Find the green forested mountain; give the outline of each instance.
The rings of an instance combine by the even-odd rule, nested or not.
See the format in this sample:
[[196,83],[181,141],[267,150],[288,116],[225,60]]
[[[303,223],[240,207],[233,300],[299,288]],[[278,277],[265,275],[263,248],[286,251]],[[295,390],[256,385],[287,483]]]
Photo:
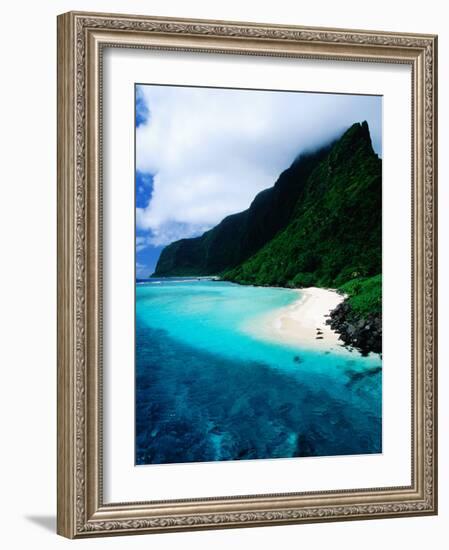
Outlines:
[[373,151],[367,122],[353,124],[334,144],[314,153],[300,157],[281,175],[273,187],[258,194],[248,210],[228,217],[215,227],[199,237],[177,241],[167,246],[161,255],[153,276],[220,275],[225,279],[245,284],[276,285],[298,287],[314,285],[337,287],[354,278],[371,276],[381,273],[381,161]]
[[312,286],[339,287],[351,279],[376,275],[381,272],[381,161],[373,151],[367,122],[352,125],[310,174],[287,226],[255,254],[239,265],[222,273],[225,279],[245,284],[274,285],[301,287]]
[[328,154],[330,147],[328,146],[315,153],[303,155],[281,174],[273,187],[260,192],[247,210],[227,217],[215,227],[196,238],[184,239],[171,243],[162,251],[153,276],[174,276],[215,275],[240,264],[257,252],[281,230],[285,228],[291,219],[297,202],[301,200],[307,180],[311,172]]

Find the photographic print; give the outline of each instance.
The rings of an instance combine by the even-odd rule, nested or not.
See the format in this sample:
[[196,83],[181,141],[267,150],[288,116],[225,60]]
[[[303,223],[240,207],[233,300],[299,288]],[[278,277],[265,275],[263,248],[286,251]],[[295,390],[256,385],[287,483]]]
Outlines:
[[135,330],[136,384],[136,465],[382,453],[382,97],[376,96],[138,84],[135,88],[136,306]]
[[71,12],[58,16],[58,397],[57,532],[70,538],[430,515],[438,513],[437,476],[437,35],[425,34],[91,13]]

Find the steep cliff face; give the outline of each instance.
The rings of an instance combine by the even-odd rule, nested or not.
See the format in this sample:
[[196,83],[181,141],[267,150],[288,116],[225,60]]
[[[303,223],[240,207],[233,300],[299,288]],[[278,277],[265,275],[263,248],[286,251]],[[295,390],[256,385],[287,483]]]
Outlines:
[[373,151],[367,122],[354,125],[333,146],[329,152],[310,173],[295,206],[288,225],[258,251],[240,265],[224,271],[223,275],[225,279],[243,284],[273,285],[300,287],[313,286],[339,287],[351,279],[375,275],[381,273],[381,203],[382,199],[381,178],[381,161]]
[[183,239],[170,244],[162,252],[155,270],[154,276],[186,276],[219,274],[242,263],[259,250],[281,230],[287,226],[293,214],[296,204],[301,198],[308,178],[313,169],[327,156],[330,147],[326,147],[312,154],[303,155],[281,174],[273,187],[260,192],[247,210],[227,217],[215,227],[196,238]]

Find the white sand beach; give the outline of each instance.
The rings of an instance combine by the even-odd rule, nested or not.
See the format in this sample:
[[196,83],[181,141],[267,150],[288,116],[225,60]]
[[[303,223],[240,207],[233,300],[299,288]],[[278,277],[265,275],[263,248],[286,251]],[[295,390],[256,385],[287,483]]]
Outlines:
[[344,296],[334,291],[315,287],[298,290],[299,298],[293,304],[273,312],[248,324],[244,330],[256,337],[274,341],[281,341],[300,348],[327,351],[347,353],[347,349],[343,347],[338,335],[325,323],[330,312],[340,303],[344,300]]

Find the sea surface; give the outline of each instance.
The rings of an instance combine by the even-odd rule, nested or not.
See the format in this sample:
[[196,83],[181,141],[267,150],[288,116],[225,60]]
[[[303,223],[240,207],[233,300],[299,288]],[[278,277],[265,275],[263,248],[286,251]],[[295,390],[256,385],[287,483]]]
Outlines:
[[284,307],[298,299],[298,292],[286,289],[242,286],[221,281],[167,278],[136,283],[136,465],[151,464],[358,454],[382,453],[382,376],[380,355],[363,357],[356,351],[347,354],[305,350],[280,343],[269,342],[248,333],[243,329],[249,322],[276,309]]

